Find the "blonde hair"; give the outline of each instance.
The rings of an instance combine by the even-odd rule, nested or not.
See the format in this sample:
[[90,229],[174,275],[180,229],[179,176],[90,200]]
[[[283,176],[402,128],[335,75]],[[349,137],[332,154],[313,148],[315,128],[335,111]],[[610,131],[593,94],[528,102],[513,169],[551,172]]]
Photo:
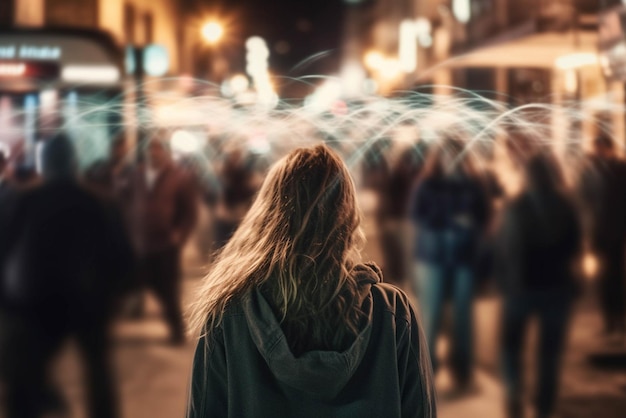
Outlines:
[[190,326],[192,334],[197,337],[209,335],[220,323],[228,305],[255,287],[261,289],[277,316],[293,350],[298,353],[310,349],[338,348],[348,343],[357,333],[362,314],[358,305],[358,285],[351,269],[360,261],[359,249],[364,240],[360,225],[361,216],[357,206],[355,187],[347,168],[339,156],[324,145],[297,149],[280,161],[270,170],[256,199],[240,226],[218,256],[211,270],[205,278],[192,311]]

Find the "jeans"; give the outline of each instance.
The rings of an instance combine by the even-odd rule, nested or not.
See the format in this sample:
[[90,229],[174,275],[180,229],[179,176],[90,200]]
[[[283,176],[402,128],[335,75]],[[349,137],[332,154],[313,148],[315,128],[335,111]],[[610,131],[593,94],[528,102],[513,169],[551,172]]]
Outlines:
[[445,266],[424,262],[417,262],[415,268],[414,289],[420,304],[425,333],[432,361],[433,371],[437,371],[438,364],[436,345],[440,331],[444,307],[448,294],[450,294],[453,310],[453,322],[451,356],[451,364],[454,375],[459,383],[463,384],[468,383],[471,378],[473,363],[473,330],[472,305],[474,289],[474,272],[469,266]]
[[537,359],[538,367],[535,404],[538,416],[548,416],[552,413],[558,391],[558,382],[560,370],[560,362],[565,342],[571,302],[568,291],[525,292],[517,295],[508,295],[505,299],[502,336],[502,355],[503,371],[507,392],[508,402],[514,404],[522,404],[523,372],[524,368],[522,364],[523,349],[526,339],[527,327],[534,315],[538,317],[539,326],[538,355]]

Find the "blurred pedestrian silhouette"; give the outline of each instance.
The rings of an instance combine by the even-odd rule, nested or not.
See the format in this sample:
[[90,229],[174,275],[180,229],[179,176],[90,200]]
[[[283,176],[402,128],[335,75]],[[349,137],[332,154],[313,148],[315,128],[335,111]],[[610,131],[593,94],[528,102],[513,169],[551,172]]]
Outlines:
[[15,198],[17,192],[9,176],[9,161],[8,157],[3,150],[0,150],[0,235],[6,233],[5,230],[9,221],[7,218],[10,212],[10,208]]
[[[184,341],[184,327],[181,308],[181,252],[196,222],[197,206],[196,191],[191,180],[173,162],[168,145],[160,138],[154,137],[147,146],[147,161],[138,166],[133,176],[131,229],[136,253],[138,257],[138,278],[141,288],[152,290],[161,304],[170,329],[171,343],[179,344]],[[136,308],[136,317],[143,313],[143,297]]]
[[573,297],[579,288],[575,265],[581,253],[581,229],[576,211],[570,197],[566,195],[560,170],[553,156],[545,152],[530,158],[525,167],[525,187],[522,193],[507,205],[504,211],[498,246],[497,270],[504,297],[504,310],[502,328],[502,359],[507,399],[507,411],[510,418],[524,418],[524,360],[524,349],[527,338],[527,328],[532,318],[537,317],[539,329],[537,368],[534,405],[537,418],[549,417],[553,412],[558,389],[561,356],[564,348]]
[[42,417],[50,408],[63,409],[62,402],[51,382],[49,372],[56,355],[67,337],[75,337],[85,359],[89,417],[117,417],[117,403],[109,350],[109,324],[119,289],[131,267],[130,244],[126,239],[122,225],[97,198],[81,186],[76,179],[76,159],[71,143],[65,136],[60,135],[45,142],[42,154],[43,184],[20,195],[10,213],[8,226],[0,234],[0,375],[5,386],[6,417]]
[[377,209],[376,218],[383,260],[383,271],[387,282],[395,284],[401,287],[405,284],[408,273],[411,267],[410,259],[411,237],[411,227],[408,215],[410,195],[417,177],[421,170],[425,156],[425,148],[424,143],[418,143],[400,151],[400,154],[391,166],[389,172],[379,190],[379,199]]
[[251,205],[260,183],[256,175],[254,158],[250,153],[241,148],[237,148],[228,152],[218,172],[218,178],[221,185],[221,192],[217,204],[215,216],[214,232],[215,240],[214,250],[219,250],[226,244],[241,222]]
[[414,250],[415,271],[414,288],[421,306],[427,338],[435,372],[438,367],[436,345],[440,332],[446,299],[450,296],[453,311],[450,366],[459,390],[468,388],[473,376],[473,319],[472,308],[475,288],[476,274],[477,248],[489,218],[490,204],[483,186],[477,175],[469,154],[464,152],[464,144],[460,139],[448,138],[431,148],[424,168],[412,197],[410,217],[416,226],[416,240]]
[[247,417],[348,417],[365,416],[388,417],[436,417],[435,397],[428,352],[415,314],[407,296],[398,288],[381,282],[381,272],[375,265],[361,264],[358,248],[363,240],[354,185],[347,168],[338,155],[322,144],[313,148],[297,149],[276,164],[265,180],[257,198],[242,223],[216,260],[199,293],[192,319],[192,330],[200,337],[194,360],[188,417],[226,416]]
[[617,157],[614,144],[610,137],[602,135],[594,140],[594,154],[590,156],[582,173],[579,188],[588,241],[591,249],[599,260],[599,289],[604,325],[604,332],[608,335],[615,334],[622,338],[626,338],[626,290],[624,282],[626,275],[625,255],[626,245],[626,162]]
[[89,186],[93,188],[96,192],[114,201],[122,208],[124,202],[129,198],[132,168],[128,158],[129,156],[127,140],[123,133],[111,140],[109,152],[107,158],[99,160],[92,164],[86,171],[84,175],[85,180]]
[[14,186],[10,183],[9,172],[9,161],[8,157],[3,150],[0,150],[0,217],[2,213],[6,204],[5,202],[14,194]]

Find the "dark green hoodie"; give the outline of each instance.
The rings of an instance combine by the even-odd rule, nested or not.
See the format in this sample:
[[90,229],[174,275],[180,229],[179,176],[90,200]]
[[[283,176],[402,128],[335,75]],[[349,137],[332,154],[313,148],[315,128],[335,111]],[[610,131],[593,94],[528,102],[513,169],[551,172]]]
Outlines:
[[382,283],[380,271],[375,265],[364,265],[357,268],[361,292],[362,308],[369,316],[369,321],[350,348],[343,352],[327,351],[310,351],[296,358],[291,351],[279,323],[261,292],[254,290],[228,309],[219,327],[213,331],[208,345],[205,338],[199,341],[194,359],[188,418],[221,417],[384,417],[436,417],[435,395],[429,356],[414,310],[405,294],[394,286]]

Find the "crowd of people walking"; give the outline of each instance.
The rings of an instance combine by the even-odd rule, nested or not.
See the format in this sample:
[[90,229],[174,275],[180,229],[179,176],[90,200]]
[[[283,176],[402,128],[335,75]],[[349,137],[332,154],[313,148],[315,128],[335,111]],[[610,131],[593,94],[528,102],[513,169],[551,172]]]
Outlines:
[[[43,142],[38,170],[0,153],[0,378],[3,382],[6,417],[37,417],[65,406],[48,373],[65,339],[75,337],[84,354],[90,417],[116,417],[118,404],[111,360],[111,324],[121,315],[133,320],[143,317],[145,291],[151,291],[160,304],[173,347],[186,341],[181,301],[182,253],[205,213],[210,213],[209,242],[199,250],[210,269],[194,306],[193,328],[198,346],[194,362],[189,417],[218,414],[280,411],[304,417],[316,408],[341,416],[374,411],[377,400],[394,399],[392,416],[431,417],[437,413],[433,379],[444,365],[452,372],[457,391],[470,393],[475,383],[476,331],[474,304],[480,291],[498,292],[501,298],[499,361],[506,399],[503,405],[509,418],[521,418],[530,407],[538,418],[550,417],[556,410],[563,353],[567,350],[568,330],[577,297],[584,291],[582,260],[587,253],[598,259],[597,285],[606,339],[626,339],[625,265],[626,227],[626,166],[610,137],[601,134],[593,143],[593,151],[566,171],[554,152],[544,146],[508,147],[512,170],[520,173],[521,185],[515,193],[505,193],[504,180],[459,137],[451,134],[431,143],[418,142],[399,148],[390,141],[377,143],[365,154],[363,178],[354,181],[340,154],[323,145],[295,150],[279,161],[262,161],[244,148],[230,148],[214,166],[204,168],[174,160],[163,132],[156,132],[132,153],[123,135],[112,139],[108,157],[79,172],[73,143],[62,133]],[[381,266],[361,263],[357,253],[362,240],[357,185],[375,190],[378,205],[373,218],[381,250]],[[535,318],[539,327],[534,398],[524,390],[524,350],[529,324]],[[403,383],[380,392],[371,383],[382,378]],[[252,385],[269,401],[235,395]],[[447,357],[439,349],[440,337],[449,330]],[[338,376],[335,365],[350,364],[345,374]],[[365,392],[369,401],[352,404]]]

